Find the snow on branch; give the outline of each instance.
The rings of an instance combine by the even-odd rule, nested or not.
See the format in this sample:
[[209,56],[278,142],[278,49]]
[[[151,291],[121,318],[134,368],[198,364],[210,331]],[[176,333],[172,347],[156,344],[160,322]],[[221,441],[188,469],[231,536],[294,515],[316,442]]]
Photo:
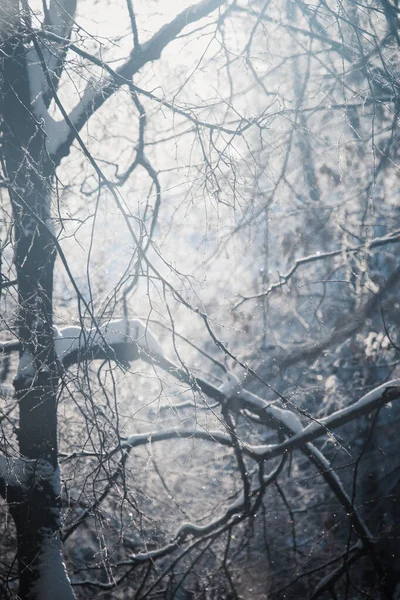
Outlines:
[[[185,370],[177,367],[163,357],[159,361],[160,366],[168,371],[177,378],[202,391],[212,398],[224,404],[229,409],[236,412],[245,410],[259,417],[261,423],[286,435],[291,438],[302,433],[304,429],[301,421],[297,414],[290,410],[284,409],[264,400],[258,396],[243,388],[238,388],[238,382],[234,375],[228,376],[226,384],[223,384],[222,389],[216,388],[206,381],[200,378],[194,377]],[[372,543],[372,536],[367,526],[355,508],[339,477],[321,451],[308,441],[300,445],[300,449],[317,468],[349,516],[355,530],[362,539],[366,550]],[[319,432],[320,435],[327,432],[326,423],[324,430]],[[375,395],[371,394],[370,401],[375,400]],[[266,455],[260,455],[261,459],[266,459]],[[228,398],[225,394],[224,390],[228,391]],[[236,396],[231,396],[232,391]],[[283,454],[279,451],[276,455]]]
[[45,76],[39,56],[35,48],[31,47],[26,54],[26,61],[32,111],[37,120],[40,122],[50,140],[53,136],[57,123],[49,113],[47,108],[45,99],[48,89]]
[[60,471],[58,467],[56,469],[47,461],[43,459],[35,460],[29,460],[25,458],[12,458],[8,456],[0,455],[0,478],[2,482],[0,489],[1,495],[3,495],[3,490],[7,490],[7,488],[14,488],[22,491],[30,489],[35,482],[41,485],[45,482],[50,485],[56,498],[60,493]]
[[400,379],[395,379],[387,382],[370,391],[353,404],[343,409],[337,411],[326,417],[314,421],[297,434],[280,444],[273,446],[261,446],[257,449],[257,453],[265,459],[269,459],[279,455],[288,450],[294,448],[298,448],[336,428],[346,424],[362,416],[370,413],[384,405],[400,398]]
[[238,377],[231,371],[226,372],[225,380],[221,386],[217,387],[201,377],[197,377],[188,371],[174,364],[161,354],[157,359],[157,364],[163,369],[179,380],[189,385],[194,389],[202,392],[212,399],[222,404],[225,404],[229,410],[236,412],[246,410],[259,417],[261,422],[265,425],[275,430],[279,430],[289,435],[293,435],[303,430],[303,426],[301,420],[293,411],[281,408],[244,388]]
[[[257,460],[269,460],[286,454],[288,450],[299,448],[320,437],[329,434],[331,430],[344,425],[383,406],[388,403],[400,398],[400,380],[395,379],[386,383],[369,392],[352,405],[335,412],[328,416],[314,421],[309,425],[305,427],[282,443],[273,445],[251,445],[239,439],[240,448],[244,453]],[[129,449],[150,443],[178,438],[182,439],[193,438],[216,442],[225,446],[232,446],[232,438],[223,431],[215,430],[168,429],[163,431],[135,434],[125,439],[121,445],[111,453],[117,452],[121,447]],[[292,429],[298,426],[298,417],[289,411],[281,409],[279,413],[275,413],[275,418],[283,416],[283,422],[288,430],[292,422]],[[236,386],[233,393],[237,393]],[[234,375],[235,381],[239,380]]]
[[154,356],[162,355],[162,348],[154,335],[145,323],[137,319],[122,319],[108,322],[100,326],[89,329],[73,326],[55,330],[54,340],[56,353],[59,359],[66,367],[86,359],[105,358],[118,361],[125,365],[131,361],[139,358],[141,352]]
[[64,120],[56,122],[53,126],[53,139],[49,139],[48,151],[57,165],[63,157],[68,155],[70,147],[76,136],[94,112],[98,110],[107,99],[114,94],[119,87],[130,82],[133,76],[146,64],[158,59],[163,51],[179,34],[187,26],[207,16],[224,4],[227,0],[203,0],[185,9],[171,21],[163,26],[146,42],[142,45],[134,48],[126,62],[115,71],[116,76],[108,76],[97,89],[93,82],[89,82],[80,100],[68,117],[69,124]]
[[181,369],[166,359],[162,358],[157,361],[161,367],[169,372],[175,377],[187,383],[203,392],[216,401],[227,404],[230,410],[237,411],[245,410],[259,417],[261,422],[275,430],[280,430],[290,436],[286,441],[275,445],[248,446],[249,450],[266,460],[280,455],[292,448],[301,448],[309,442],[329,433],[334,429],[372,412],[390,402],[400,398],[400,379],[391,380],[370,391],[353,404],[326,417],[314,420],[304,428],[298,415],[290,410],[281,408],[268,402],[257,395],[245,389],[236,375],[231,372],[227,373],[225,382],[218,388],[203,379],[194,376],[190,377],[185,370]]
[[35,44],[30,47],[27,54],[27,69],[33,112],[37,119],[42,122],[49,139],[53,138],[58,124],[49,114],[47,110],[53,95],[46,77],[45,68],[51,79],[53,87],[57,89],[59,80],[62,73],[76,9],[76,0],[51,0],[50,7],[45,9],[44,29],[55,36],[51,42],[38,42],[40,49],[39,55]]
[[52,530],[43,528],[41,531],[42,539],[42,544],[39,556],[38,580],[35,586],[37,597],[43,600],[53,600],[57,598],[64,600],[76,600],[76,597],[72,589],[70,581],[68,577],[62,555],[61,542],[59,533],[55,535]]

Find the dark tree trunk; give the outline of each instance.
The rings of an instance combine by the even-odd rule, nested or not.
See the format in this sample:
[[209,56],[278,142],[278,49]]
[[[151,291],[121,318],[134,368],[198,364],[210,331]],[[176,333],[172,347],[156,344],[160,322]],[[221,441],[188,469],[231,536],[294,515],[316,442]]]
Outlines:
[[[10,491],[10,511],[16,523],[18,542],[18,558],[20,582],[19,594],[22,599],[49,598],[57,593],[58,600],[74,597],[62,563],[59,532],[60,523],[59,472],[57,468],[57,400],[58,374],[53,338],[52,316],[53,272],[56,250],[55,239],[52,233],[50,208],[51,200],[51,185],[54,169],[45,149],[45,134],[32,113],[23,30],[13,20],[13,28],[4,34],[1,47],[1,91],[3,131],[2,159],[8,181],[14,221],[15,261],[17,273],[19,311],[18,320],[18,334],[21,344],[19,368],[14,384],[19,407],[19,425],[18,436],[20,452],[28,466],[20,486]],[[9,23],[16,14],[17,4],[0,9],[0,18]],[[54,562],[53,575],[46,574],[46,560]],[[3,14],[14,10],[14,15]]]

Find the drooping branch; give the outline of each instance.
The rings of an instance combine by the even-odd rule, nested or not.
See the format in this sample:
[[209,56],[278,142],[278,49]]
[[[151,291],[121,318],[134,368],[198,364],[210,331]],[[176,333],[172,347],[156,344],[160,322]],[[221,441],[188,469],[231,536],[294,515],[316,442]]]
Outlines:
[[367,415],[389,403],[399,399],[400,397],[400,379],[395,379],[387,382],[369,392],[352,405],[337,411],[328,416],[314,421],[303,429],[300,433],[296,434],[281,444],[266,446],[261,446],[257,449],[253,448],[253,452],[256,452],[265,459],[269,459],[278,456],[282,453],[295,448],[299,448],[307,443],[325,435],[332,430],[342,426],[363,416]]
[[[229,410],[236,412],[247,411],[256,416],[267,426],[292,436],[287,440],[274,446],[253,446],[243,444],[247,451],[265,459],[273,458],[292,448],[299,448],[339,427],[371,412],[400,397],[400,380],[396,379],[386,382],[360,398],[357,402],[326,417],[314,420],[304,428],[297,414],[290,410],[271,405],[259,396],[245,389],[237,376],[233,372],[228,372],[224,384],[218,387],[178,366],[165,357],[161,345],[152,332],[143,322],[137,319],[112,321],[93,330],[83,330],[78,327],[67,327],[57,331],[55,345],[58,356],[64,367],[68,368],[82,360],[108,359],[120,362],[126,367],[126,363],[140,358],[163,369],[175,378],[219,403],[228,406]],[[132,445],[141,444],[148,434],[134,436],[131,440]],[[155,434],[157,439],[167,439],[169,435],[181,435],[178,430],[175,432]],[[224,444],[230,442],[230,437],[223,434],[224,439],[219,442]],[[214,432],[199,432],[200,436],[212,436]],[[182,432],[184,438],[191,432]]]

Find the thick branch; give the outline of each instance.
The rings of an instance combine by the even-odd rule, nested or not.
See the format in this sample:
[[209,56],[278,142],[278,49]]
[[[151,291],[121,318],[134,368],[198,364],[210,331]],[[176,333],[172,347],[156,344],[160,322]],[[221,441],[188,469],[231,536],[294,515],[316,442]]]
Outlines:
[[284,452],[301,447],[308,442],[312,441],[334,429],[344,425],[356,419],[371,413],[372,412],[391,402],[400,398],[400,379],[395,379],[387,382],[376,388],[365,395],[356,402],[348,407],[335,412],[328,416],[314,421],[297,434],[280,444],[264,447],[261,446],[257,449],[253,447],[252,451],[257,453],[265,459],[269,459],[280,455]]
[[129,80],[147,63],[157,60],[163,51],[178,35],[185,27],[205,17],[222,5],[226,0],[202,0],[202,1],[184,10],[170,22],[162,27],[149,41],[133,50],[129,58],[116,72],[119,78],[117,82],[115,77],[109,77],[99,89],[95,89],[92,84],[88,85],[79,103],[73,110],[69,116],[73,129],[64,121],[52,124],[58,126],[54,130],[54,141],[50,140],[49,150],[53,157],[55,164],[59,164],[62,158],[68,155],[70,147],[76,136],[88,120],[119,87]]

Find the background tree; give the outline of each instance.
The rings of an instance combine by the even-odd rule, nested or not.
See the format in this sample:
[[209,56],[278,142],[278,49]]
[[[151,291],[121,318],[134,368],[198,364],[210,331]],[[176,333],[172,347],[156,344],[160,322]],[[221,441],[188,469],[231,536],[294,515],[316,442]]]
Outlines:
[[137,6],[129,0],[108,5],[62,0],[39,3],[9,0],[0,7],[1,63],[2,304],[3,312],[0,492],[4,500],[4,544],[1,570],[4,598],[140,598],[395,597],[399,587],[398,516],[396,509],[399,463],[397,437],[399,382],[397,378],[397,247],[399,239],[397,140],[398,5],[383,1],[366,6],[355,3],[251,2],[209,0],[167,8],[156,2]]

